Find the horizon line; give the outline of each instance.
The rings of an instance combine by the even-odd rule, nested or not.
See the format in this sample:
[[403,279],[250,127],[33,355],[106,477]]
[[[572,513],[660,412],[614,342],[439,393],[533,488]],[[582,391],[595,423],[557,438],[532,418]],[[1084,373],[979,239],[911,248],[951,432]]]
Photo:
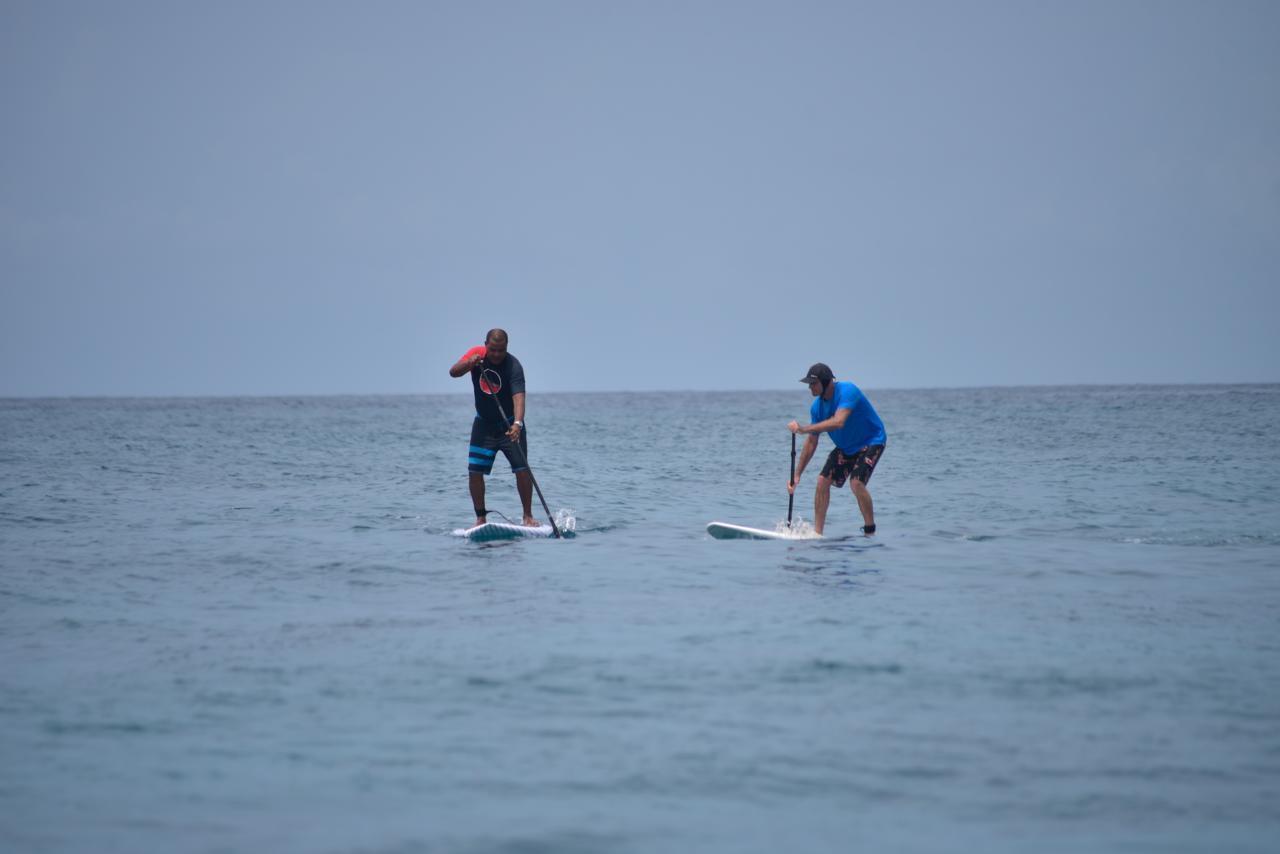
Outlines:
[[[174,400],[348,398],[431,397],[465,396],[468,392],[462,390],[445,392],[319,392],[285,393],[203,393],[83,394],[14,395],[0,394],[0,401],[47,400]],[[1267,386],[1280,385],[1278,381],[1224,381],[1180,383],[1172,382],[1091,382],[1069,383],[1020,383],[944,386],[940,385],[864,387],[869,392],[926,391],[972,391],[992,389],[1110,388]],[[536,395],[645,394],[754,394],[788,392],[790,388],[682,389],[639,388],[608,390],[564,390],[550,389],[538,391]]]

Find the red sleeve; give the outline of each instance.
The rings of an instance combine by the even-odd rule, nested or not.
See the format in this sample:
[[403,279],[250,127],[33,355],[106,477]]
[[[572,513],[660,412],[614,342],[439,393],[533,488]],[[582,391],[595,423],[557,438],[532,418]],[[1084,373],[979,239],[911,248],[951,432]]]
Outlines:
[[462,355],[458,361],[464,361],[476,355],[480,355],[482,356],[487,353],[487,347],[483,345],[480,345],[470,348],[467,352]]

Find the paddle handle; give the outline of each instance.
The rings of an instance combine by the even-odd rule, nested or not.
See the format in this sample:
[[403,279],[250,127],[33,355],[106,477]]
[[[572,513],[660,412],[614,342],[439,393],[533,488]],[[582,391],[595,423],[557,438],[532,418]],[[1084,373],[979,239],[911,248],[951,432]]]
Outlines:
[[[556,524],[530,466],[527,458],[517,441],[513,446],[524,463],[542,506],[547,514],[549,523],[556,538],[561,538],[562,536]],[[504,422],[508,421],[506,414],[495,393],[493,399]]]
[[791,437],[790,482],[793,488],[789,492],[787,520],[788,528],[791,528],[794,499],[795,460],[796,458],[796,434],[792,432]]

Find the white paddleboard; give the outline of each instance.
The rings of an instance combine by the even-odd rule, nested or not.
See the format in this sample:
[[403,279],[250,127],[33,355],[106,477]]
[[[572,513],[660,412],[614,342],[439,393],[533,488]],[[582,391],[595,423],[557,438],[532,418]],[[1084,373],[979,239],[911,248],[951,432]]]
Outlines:
[[776,539],[781,540],[820,539],[821,535],[814,533],[811,529],[804,532],[768,530],[719,522],[712,522],[707,525],[707,533],[715,539]]
[[541,538],[553,536],[553,528],[548,524],[533,527],[510,523],[486,522],[485,524],[465,529],[456,529],[452,534],[478,542],[527,538]]

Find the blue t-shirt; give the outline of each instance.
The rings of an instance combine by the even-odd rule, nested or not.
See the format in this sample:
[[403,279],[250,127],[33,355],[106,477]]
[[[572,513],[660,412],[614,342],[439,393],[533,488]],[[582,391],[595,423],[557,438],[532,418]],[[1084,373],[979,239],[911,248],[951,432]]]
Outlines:
[[834,382],[835,390],[830,401],[817,396],[811,406],[811,423],[815,424],[830,418],[840,409],[849,409],[850,413],[843,428],[828,433],[836,445],[848,455],[870,445],[886,445],[886,435],[883,423],[871,403],[856,385],[851,382]]

